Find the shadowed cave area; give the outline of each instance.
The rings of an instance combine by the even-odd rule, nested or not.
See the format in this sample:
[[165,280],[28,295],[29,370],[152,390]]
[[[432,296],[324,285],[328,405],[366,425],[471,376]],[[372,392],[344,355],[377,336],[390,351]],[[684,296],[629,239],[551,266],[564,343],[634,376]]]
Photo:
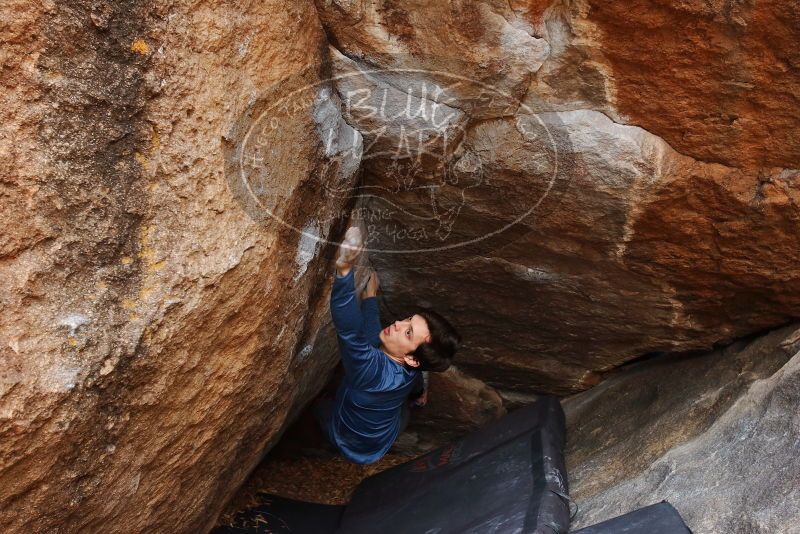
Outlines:
[[[761,467],[769,454],[771,466],[793,465],[795,450],[783,446],[775,435],[780,429],[781,410],[792,408],[797,387],[785,374],[800,346],[800,323],[755,334],[709,351],[647,355],[609,372],[598,387],[560,399],[567,417],[566,463],[571,494],[577,506],[573,529],[613,517],[606,506],[622,513],[667,499],[704,529],[702,517],[724,516],[734,502],[743,508],[752,497],[751,490],[761,484],[771,485],[758,504],[775,510],[774,493],[793,494],[796,481],[777,479]],[[324,438],[310,412],[304,412],[259,465],[220,516],[218,526],[244,524],[235,515],[264,502],[264,493],[303,501],[335,505],[347,504],[358,485],[367,477],[409,461],[527,403],[535,401],[535,396],[504,398],[492,389],[492,397],[470,380],[468,388],[457,370],[432,379],[429,404],[413,413],[411,423],[386,456],[374,465],[357,465],[344,460]],[[492,399],[470,414],[450,403],[477,404],[476,398]],[[704,502],[693,496],[700,490],[713,493]],[[727,523],[733,531],[742,531],[740,518]],[[749,483],[740,483],[745,472]],[[334,377],[330,387],[342,377]]]

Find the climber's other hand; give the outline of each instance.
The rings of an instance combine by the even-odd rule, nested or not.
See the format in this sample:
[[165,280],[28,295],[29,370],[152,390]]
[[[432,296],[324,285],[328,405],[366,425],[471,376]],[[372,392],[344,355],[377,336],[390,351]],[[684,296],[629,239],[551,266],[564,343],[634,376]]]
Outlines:
[[374,297],[376,296],[380,286],[380,284],[377,272],[372,268],[368,273],[369,278],[365,287],[362,295],[362,299]]

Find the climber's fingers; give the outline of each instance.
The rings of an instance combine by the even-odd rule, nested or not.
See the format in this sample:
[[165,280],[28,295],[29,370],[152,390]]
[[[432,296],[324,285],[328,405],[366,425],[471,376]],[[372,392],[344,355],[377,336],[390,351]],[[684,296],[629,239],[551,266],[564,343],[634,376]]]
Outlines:
[[357,247],[347,244],[343,243],[340,245],[339,256],[337,261],[337,265],[351,265],[356,260],[363,250],[363,245]]
[[340,244],[339,251],[336,263],[339,268],[350,266],[358,257],[364,249],[364,244],[359,227],[350,227],[346,232],[344,241]]
[[370,276],[367,285],[372,294],[376,294],[380,287],[380,283],[379,278],[377,272],[373,269],[371,269]]
[[376,296],[380,286],[378,277],[377,273],[374,269],[370,268],[366,274],[367,281],[362,292],[362,298],[368,298]]

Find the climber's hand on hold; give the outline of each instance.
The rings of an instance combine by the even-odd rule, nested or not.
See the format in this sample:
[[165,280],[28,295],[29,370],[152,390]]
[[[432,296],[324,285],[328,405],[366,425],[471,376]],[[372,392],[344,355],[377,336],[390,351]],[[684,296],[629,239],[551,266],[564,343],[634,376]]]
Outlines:
[[368,298],[375,297],[377,293],[380,286],[379,279],[377,273],[374,269],[370,269],[368,273],[368,280],[364,289],[362,293],[362,300]]
[[350,271],[354,263],[363,249],[363,241],[359,227],[350,227],[346,232],[344,241],[340,245],[336,262],[336,265],[339,276],[346,276]]

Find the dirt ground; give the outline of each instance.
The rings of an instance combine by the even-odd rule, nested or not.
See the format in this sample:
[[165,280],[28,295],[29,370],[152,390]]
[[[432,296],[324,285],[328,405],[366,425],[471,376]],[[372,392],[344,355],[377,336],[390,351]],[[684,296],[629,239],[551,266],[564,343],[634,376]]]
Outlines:
[[258,493],[267,493],[293,499],[325,504],[346,504],[357,486],[363,479],[406,461],[412,460],[416,456],[389,453],[376,463],[368,465],[354,464],[344,459],[328,444],[310,414],[306,412],[287,431],[263,462],[258,466],[226,507],[218,519],[217,525],[230,524],[236,513],[259,503]]

